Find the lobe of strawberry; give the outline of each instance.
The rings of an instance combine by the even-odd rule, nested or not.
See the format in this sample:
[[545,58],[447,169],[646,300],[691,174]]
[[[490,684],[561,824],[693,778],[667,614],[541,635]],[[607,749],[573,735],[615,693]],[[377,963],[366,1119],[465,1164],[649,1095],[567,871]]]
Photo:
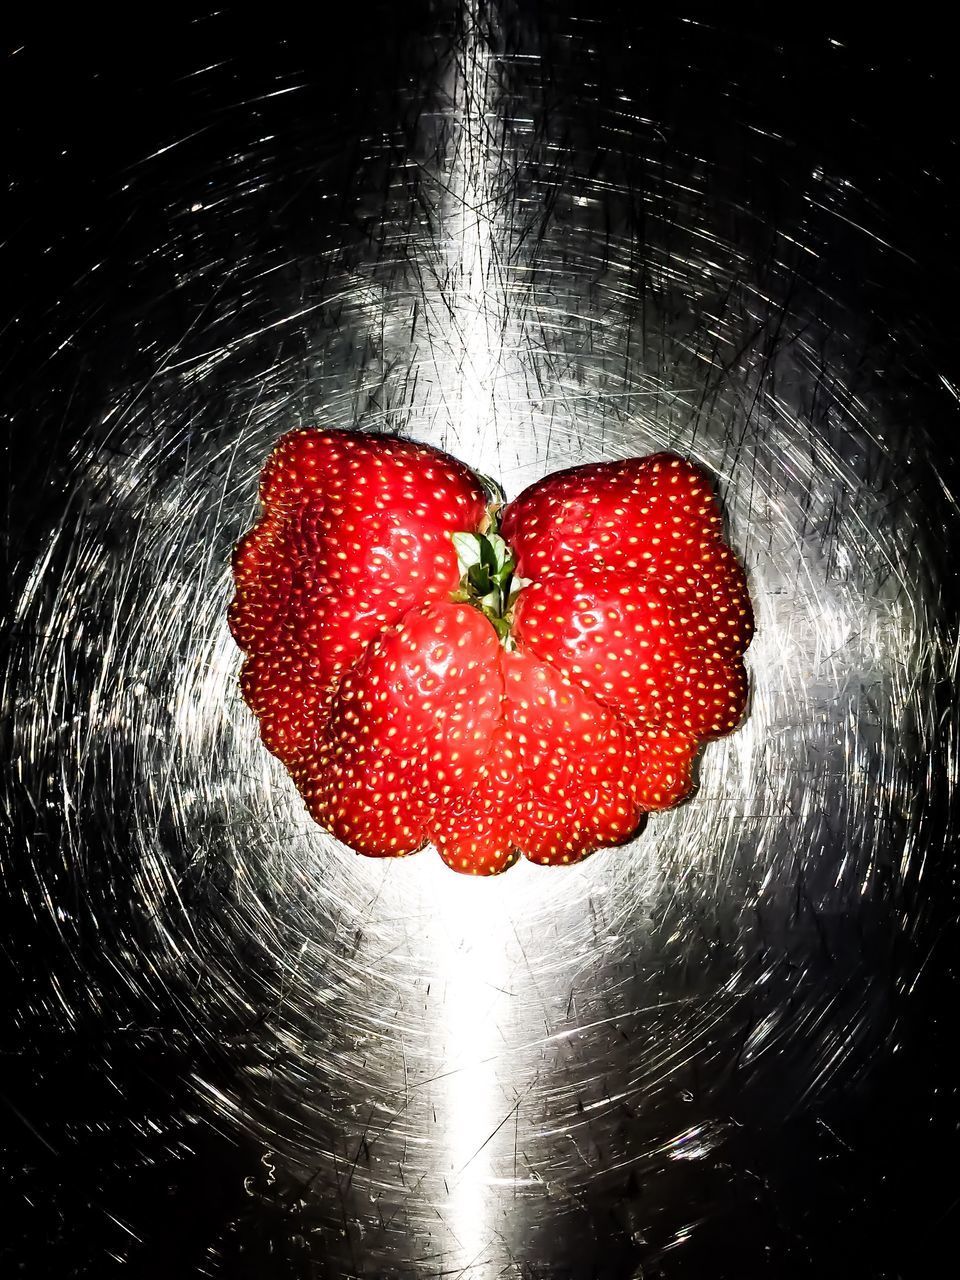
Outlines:
[[415,851],[437,834],[437,816],[468,795],[487,759],[490,741],[500,714],[502,684],[497,661],[497,637],[478,612],[463,604],[435,603],[407,613],[401,622],[383,633],[341,683],[333,701],[325,735],[328,772],[333,785],[315,801],[314,815],[346,843],[370,856],[401,856]]
[[333,690],[376,637],[410,610],[433,600],[445,600],[457,589],[460,574],[450,534],[481,527],[488,498],[472,473],[456,460],[428,447],[394,439],[341,431],[297,430],[282,437],[264,467],[259,491],[264,514],[236,548],[233,564],[236,592],[227,617],[235,640],[247,656],[242,678],[243,695],[259,716],[264,744],[291,768],[323,726],[316,707],[327,708]]

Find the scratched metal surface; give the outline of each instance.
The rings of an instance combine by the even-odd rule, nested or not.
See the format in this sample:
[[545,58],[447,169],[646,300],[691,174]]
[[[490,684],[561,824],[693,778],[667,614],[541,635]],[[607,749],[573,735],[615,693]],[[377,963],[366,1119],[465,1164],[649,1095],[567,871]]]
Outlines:
[[[214,8],[164,30],[134,58],[115,30],[33,33],[9,49],[6,419],[13,445],[5,513],[13,598],[4,667],[6,957],[3,1145],[5,1274],[251,1277],[672,1277],[835,1274],[906,1277],[955,1222],[957,1175],[935,1172],[956,1150],[956,1092],[941,1012],[955,993],[955,718],[958,363],[948,344],[957,263],[949,173],[957,155],[936,58],[838,17],[738,29],[579,3],[490,7],[449,3],[341,15],[342,30],[309,32],[281,15],[257,30]],[[707,750],[693,803],[655,819],[635,843],[564,872],[521,866],[490,884],[458,879],[430,852],[394,865],[362,861],[312,826],[237,695],[238,654],[225,627],[230,548],[254,517],[257,470],[278,434],[303,422],[396,431],[442,446],[516,491],[551,469],[670,447],[714,473],[757,605],[750,716],[741,732]]]

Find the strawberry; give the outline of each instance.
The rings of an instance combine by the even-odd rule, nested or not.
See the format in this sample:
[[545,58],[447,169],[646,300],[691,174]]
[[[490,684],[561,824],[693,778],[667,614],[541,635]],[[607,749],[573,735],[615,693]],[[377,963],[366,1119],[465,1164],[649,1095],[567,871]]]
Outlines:
[[260,722],[263,742],[288,768],[316,822],[368,857],[405,856],[432,842],[449,867],[474,874],[500,873],[521,854],[540,864],[575,863],[597,848],[630,839],[648,812],[671,807],[689,794],[693,762],[702,742],[735,729],[747,701],[742,656],[752,634],[752,614],[742,569],[723,539],[720,512],[707,480],[696,467],[670,454],[570,469],[532,486],[505,508],[489,500],[480,481],[457,461],[424,445],[348,432],[301,430],[283,437],[263,469],[261,518],[236,549],[230,627],[245,656],[240,688]]

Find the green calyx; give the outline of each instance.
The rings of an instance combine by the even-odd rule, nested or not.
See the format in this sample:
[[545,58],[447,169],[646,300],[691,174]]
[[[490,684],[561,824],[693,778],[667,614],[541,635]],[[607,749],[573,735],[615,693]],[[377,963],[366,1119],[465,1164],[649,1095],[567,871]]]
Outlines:
[[499,533],[498,506],[490,506],[489,528],[483,533],[458,532],[452,535],[461,573],[459,587],[452,597],[454,601],[470,603],[487,617],[506,647],[511,647],[512,609],[518,594],[528,581],[516,575],[516,560],[511,550]]

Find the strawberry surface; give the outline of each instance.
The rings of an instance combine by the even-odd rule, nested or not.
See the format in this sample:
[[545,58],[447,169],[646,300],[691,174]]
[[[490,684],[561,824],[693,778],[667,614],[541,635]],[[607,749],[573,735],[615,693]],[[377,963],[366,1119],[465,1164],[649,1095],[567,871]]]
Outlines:
[[532,486],[504,509],[489,506],[481,482],[456,460],[420,444],[347,432],[300,430],[283,437],[263,469],[261,519],[236,548],[230,626],[246,658],[241,676],[242,694],[259,719],[264,743],[288,768],[315,820],[358,852],[374,857],[407,856],[430,842],[453,869],[474,874],[500,873],[520,855],[546,865],[578,862],[598,847],[622,843],[637,831],[645,813],[671,807],[690,793],[693,762],[702,742],[730,732],[743,716],[748,688],[741,658],[752,634],[752,612],[742,568],[723,539],[720,511],[704,474],[673,454],[571,469]]
[[501,532],[516,553],[520,575],[534,580],[587,570],[620,571],[663,592],[687,642],[693,647],[738,656],[744,652],[753,634],[753,619],[743,571],[723,539],[720,509],[705,475],[692,464],[672,454],[662,453],[639,459],[587,465],[560,472],[528,488],[504,513]]

